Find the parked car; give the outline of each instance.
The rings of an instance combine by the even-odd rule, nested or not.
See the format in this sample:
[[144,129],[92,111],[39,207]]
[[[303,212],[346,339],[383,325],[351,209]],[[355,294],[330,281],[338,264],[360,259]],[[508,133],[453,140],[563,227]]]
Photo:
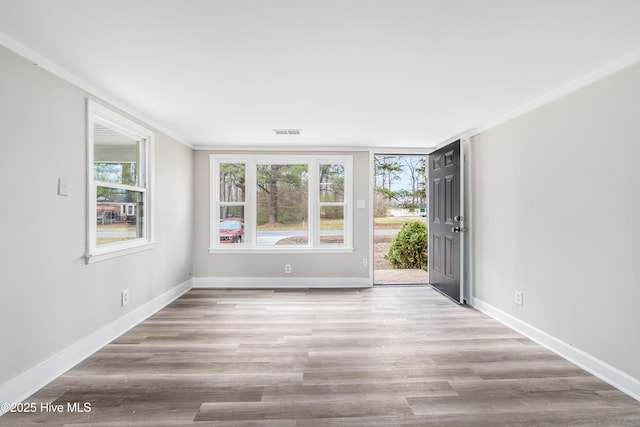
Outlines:
[[220,220],[219,227],[220,243],[242,243],[244,236],[244,220],[239,218],[227,218]]

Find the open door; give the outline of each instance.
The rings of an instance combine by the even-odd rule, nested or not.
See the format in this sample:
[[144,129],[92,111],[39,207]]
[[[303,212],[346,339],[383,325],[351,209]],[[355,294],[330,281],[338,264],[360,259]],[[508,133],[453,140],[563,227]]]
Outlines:
[[460,304],[464,303],[462,264],[462,241],[461,234],[464,230],[462,212],[462,191],[461,142],[458,140],[430,154],[428,158],[429,203],[428,220],[429,243],[428,248],[429,272],[429,282],[434,288]]
[[[427,249],[428,245],[426,209],[427,197],[427,183],[426,179],[427,155],[415,153],[409,154],[395,153],[372,154],[374,176],[373,183],[373,263],[373,285],[423,285],[428,283],[427,262]],[[390,251],[400,231],[405,224],[409,225],[413,233],[419,233],[411,237],[414,246],[410,249],[404,246],[400,253],[404,254],[420,251],[424,256],[417,257],[408,254],[405,259],[395,250],[393,256]],[[417,222],[421,227],[410,225]]]

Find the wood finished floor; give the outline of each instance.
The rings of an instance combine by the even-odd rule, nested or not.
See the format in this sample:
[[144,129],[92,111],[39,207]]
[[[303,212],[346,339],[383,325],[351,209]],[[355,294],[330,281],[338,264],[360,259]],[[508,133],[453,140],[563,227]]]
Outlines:
[[527,426],[535,425],[606,426],[640,426],[640,403],[472,308],[457,306],[429,287],[386,287],[360,290],[192,290],[32,396],[26,402],[91,403],[91,413],[63,413],[7,414],[0,418],[0,425],[106,425],[307,426]]

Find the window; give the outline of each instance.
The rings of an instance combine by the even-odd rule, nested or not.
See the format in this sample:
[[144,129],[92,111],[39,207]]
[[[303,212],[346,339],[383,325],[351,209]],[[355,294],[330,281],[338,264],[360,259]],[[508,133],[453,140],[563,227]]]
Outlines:
[[319,164],[319,175],[318,186],[320,217],[320,245],[343,244],[345,232],[345,214],[347,206],[344,195],[345,185],[345,169],[344,164],[340,163]]
[[87,127],[88,191],[87,262],[95,261],[125,254],[148,247],[152,240],[150,209],[151,201],[150,162],[154,136],[151,131],[116,113],[92,101],[88,101]]
[[309,164],[292,164],[258,163],[256,167],[256,232],[257,238],[255,243],[259,246],[289,245],[304,246],[309,245]]
[[351,170],[352,156],[286,156],[263,155],[259,156],[235,155],[218,156],[213,154],[210,159],[212,191],[211,200],[211,251],[236,251],[297,252],[301,250],[312,251],[351,251]]

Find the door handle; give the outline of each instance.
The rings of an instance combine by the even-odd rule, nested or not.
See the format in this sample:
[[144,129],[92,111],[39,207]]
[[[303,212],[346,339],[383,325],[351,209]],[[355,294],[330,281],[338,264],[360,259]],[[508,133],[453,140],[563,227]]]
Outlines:
[[465,231],[464,228],[460,227],[452,227],[452,232],[457,233],[459,233]]

